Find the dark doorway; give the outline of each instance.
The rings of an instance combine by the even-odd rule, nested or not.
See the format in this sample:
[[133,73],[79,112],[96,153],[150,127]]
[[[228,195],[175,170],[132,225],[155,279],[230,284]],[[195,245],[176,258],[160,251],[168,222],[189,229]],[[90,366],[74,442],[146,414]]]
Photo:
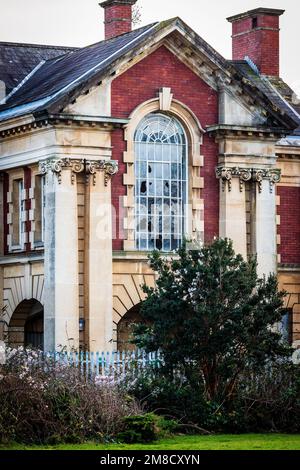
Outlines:
[[44,328],[43,323],[44,319],[43,308],[42,304],[34,299],[26,300],[20,303],[14,312],[11,318],[8,329],[8,342],[10,347],[16,347],[20,346],[29,347],[40,349],[43,349],[44,337]]
[[136,346],[132,343],[133,335],[133,329],[135,324],[143,322],[140,313],[140,303],[132,308],[124,315],[120,321],[117,326],[117,346],[119,351],[132,351],[136,349]]
[[43,326],[43,312],[36,314],[31,317],[26,321],[24,329],[24,346],[27,347],[37,348],[38,349],[43,350],[44,337]]

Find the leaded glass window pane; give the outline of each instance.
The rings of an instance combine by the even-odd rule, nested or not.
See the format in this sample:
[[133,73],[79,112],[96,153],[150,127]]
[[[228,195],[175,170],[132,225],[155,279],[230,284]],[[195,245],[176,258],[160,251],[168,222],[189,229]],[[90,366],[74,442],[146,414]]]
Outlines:
[[135,173],[136,177],[135,194],[136,240],[136,248],[140,250],[151,250],[155,248],[161,250],[168,251],[176,249],[181,245],[185,230],[186,222],[184,213],[187,200],[187,143],[184,129],[177,120],[169,116],[160,114],[151,114],[142,120],[135,134]]

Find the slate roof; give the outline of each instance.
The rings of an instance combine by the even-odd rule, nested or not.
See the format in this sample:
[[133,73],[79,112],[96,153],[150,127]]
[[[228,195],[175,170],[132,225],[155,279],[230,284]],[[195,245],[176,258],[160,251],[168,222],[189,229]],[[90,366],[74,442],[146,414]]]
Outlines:
[[75,50],[77,48],[31,44],[26,44],[6,42],[0,42],[0,80],[4,81],[6,86],[6,94],[8,94],[33,70],[42,60],[46,60],[54,58]]
[[[90,76],[103,70],[129,50],[151,34],[154,23],[125,34],[70,52],[60,57],[47,60],[20,89],[13,94],[6,104],[0,107],[0,111],[21,106],[38,101],[40,102],[37,107],[46,99],[48,103],[58,92],[63,92],[66,87],[70,90],[78,85],[82,80],[86,81]],[[22,108],[20,112],[22,115]]]
[[279,77],[264,76],[256,73],[247,61],[230,61],[232,64],[241,74],[246,82],[248,84],[255,89],[261,91],[280,112],[284,112],[286,114],[292,119],[298,121],[300,127],[300,106],[293,103],[293,99],[294,91]]

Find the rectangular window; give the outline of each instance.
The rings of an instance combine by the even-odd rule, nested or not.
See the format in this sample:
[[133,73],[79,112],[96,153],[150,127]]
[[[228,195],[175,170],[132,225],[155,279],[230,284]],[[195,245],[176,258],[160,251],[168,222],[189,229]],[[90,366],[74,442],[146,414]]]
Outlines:
[[288,309],[286,314],[283,316],[280,328],[282,336],[285,342],[289,343],[287,344],[292,344],[293,338],[293,309]]
[[23,216],[25,209],[25,202],[23,198],[24,183],[22,179],[18,179],[13,181],[12,203],[13,203],[12,223],[12,246],[21,248],[23,244],[23,234],[25,230],[25,225],[23,221]]
[[38,175],[35,179],[35,193],[34,191],[35,199],[35,211],[34,216],[35,228],[35,232],[34,238],[35,244],[44,244],[45,222],[45,176]]

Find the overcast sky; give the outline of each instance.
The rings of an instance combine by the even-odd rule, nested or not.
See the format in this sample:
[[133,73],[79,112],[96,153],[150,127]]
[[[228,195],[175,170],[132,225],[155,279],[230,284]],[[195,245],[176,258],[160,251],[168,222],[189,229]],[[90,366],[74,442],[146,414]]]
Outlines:
[[[265,7],[285,9],[285,13],[281,20],[281,76],[300,93],[299,17],[300,13],[300,0],[138,0],[142,14],[141,26],[159,20],[179,16],[226,58],[231,58],[231,25],[226,21],[226,17],[257,7]],[[98,6],[99,0],[0,0],[0,41],[5,41],[74,46],[83,46],[100,41],[103,37],[103,9]]]

